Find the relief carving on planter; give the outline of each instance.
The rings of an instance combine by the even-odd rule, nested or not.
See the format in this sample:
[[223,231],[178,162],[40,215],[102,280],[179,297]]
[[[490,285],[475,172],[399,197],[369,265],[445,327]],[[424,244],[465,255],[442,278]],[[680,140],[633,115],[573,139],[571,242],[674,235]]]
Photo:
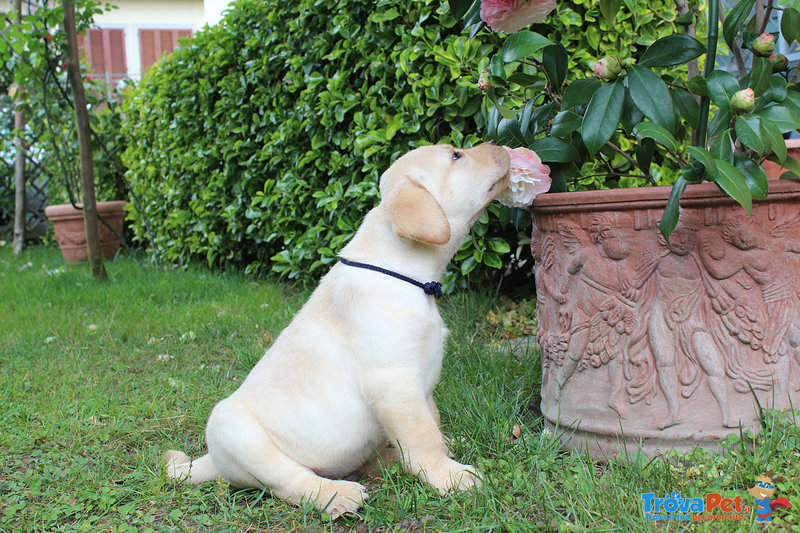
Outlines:
[[84,231],[70,231],[65,229],[61,229],[56,232],[57,239],[67,245],[73,245],[77,246],[86,244],[85,235]]
[[[685,209],[668,245],[657,230],[659,209],[604,213],[579,212],[559,218],[534,213],[533,247],[538,301],[539,339],[544,370],[542,410],[550,420],[566,416],[598,427],[597,432],[611,434],[620,429],[663,431],[680,425],[692,431],[703,425],[691,418],[699,412],[705,423],[713,417],[718,428],[752,427],[755,393],[764,406],[783,408],[800,405],[800,227],[800,214],[794,209],[774,205],[754,207],[752,219],[739,208]],[[601,416],[613,416],[616,427],[599,428]],[[574,400],[575,410],[561,405],[560,398],[568,396]]]

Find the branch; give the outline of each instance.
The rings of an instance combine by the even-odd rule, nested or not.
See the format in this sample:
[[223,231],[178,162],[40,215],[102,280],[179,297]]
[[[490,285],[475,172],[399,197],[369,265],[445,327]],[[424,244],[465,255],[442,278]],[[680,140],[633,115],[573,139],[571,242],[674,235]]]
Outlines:
[[608,146],[615,152],[620,155],[627,160],[642,172],[644,173],[646,178],[652,185],[657,186],[658,184],[653,178],[648,171],[642,168],[631,156],[627,154],[614,144],[610,141],[605,144]]

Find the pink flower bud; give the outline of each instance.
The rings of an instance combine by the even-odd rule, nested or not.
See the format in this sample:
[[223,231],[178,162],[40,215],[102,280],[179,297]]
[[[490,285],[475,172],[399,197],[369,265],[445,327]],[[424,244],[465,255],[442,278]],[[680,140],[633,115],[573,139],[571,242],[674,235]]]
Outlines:
[[731,97],[731,104],[735,112],[747,112],[753,109],[755,102],[755,95],[752,88],[748,88],[737,92]]
[[490,72],[488,68],[484,68],[478,81],[478,85],[479,89],[483,91],[487,91],[491,86],[489,78]]
[[620,59],[617,57],[612,55],[608,55],[597,61],[593,70],[594,74],[605,80],[611,80],[617,78],[622,71],[622,65]]
[[758,54],[767,58],[774,50],[775,46],[775,35],[768,33],[762,33],[759,37],[754,40],[752,46],[753,50]]
[[778,72],[782,71],[786,69],[788,65],[788,58],[784,55],[779,53],[773,52],[768,59],[772,66],[772,72]]

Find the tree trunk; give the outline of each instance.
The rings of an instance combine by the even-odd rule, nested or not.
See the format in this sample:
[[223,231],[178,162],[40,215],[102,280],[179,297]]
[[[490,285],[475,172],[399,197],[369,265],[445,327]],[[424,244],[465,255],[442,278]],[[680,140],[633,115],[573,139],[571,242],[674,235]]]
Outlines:
[[[22,103],[19,94],[23,88],[17,87],[17,96],[15,102],[15,128],[17,132],[15,140],[16,155],[15,160],[15,212],[13,242],[13,254],[20,254],[23,250],[25,245],[26,215],[26,191],[25,168],[25,149],[23,140],[24,116],[21,107]],[[21,0],[15,0],[14,8],[17,13],[17,25],[22,26]]]
[[70,83],[76,120],[76,126],[78,135],[83,209],[88,257],[93,278],[105,280],[108,276],[104,267],[98,229],[98,221],[95,192],[91,134],[91,129],[87,109],[86,95],[80,68],[74,3],[70,0],[63,0],[64,18],[64,27],[67,37],[68,48],[66,64]]

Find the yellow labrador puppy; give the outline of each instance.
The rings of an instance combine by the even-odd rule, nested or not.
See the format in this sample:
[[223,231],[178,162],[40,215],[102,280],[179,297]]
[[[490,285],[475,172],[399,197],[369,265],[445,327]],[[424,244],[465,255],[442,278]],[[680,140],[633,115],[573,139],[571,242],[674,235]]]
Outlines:
[[380,184],[382,202],[368,213],[356,234],[341,252],[342,262],[333,266],[306,303],[234,393],[214,407],[205,431],[209,454],[194,460],[179,451],[166,452],[168,475],[186,479],[194,485],[222,476],[234,487],[269,488],[272,494],[295,504],[310,501],[333,518],[358,509],[368,497],[360,483],[338,479],[359,470],[379,455],[388,442],[394,443],[404,468],[441,491],[469,488],[481,482],[474,468],[449,459],[432,394],[440,376],[446,330],[432,295],[437,292],[442,273],[484,208],[508,186],[509,158],[504,148],[489,143],[463,150],[447,145],[424,146],[402,156],[383,174]]

